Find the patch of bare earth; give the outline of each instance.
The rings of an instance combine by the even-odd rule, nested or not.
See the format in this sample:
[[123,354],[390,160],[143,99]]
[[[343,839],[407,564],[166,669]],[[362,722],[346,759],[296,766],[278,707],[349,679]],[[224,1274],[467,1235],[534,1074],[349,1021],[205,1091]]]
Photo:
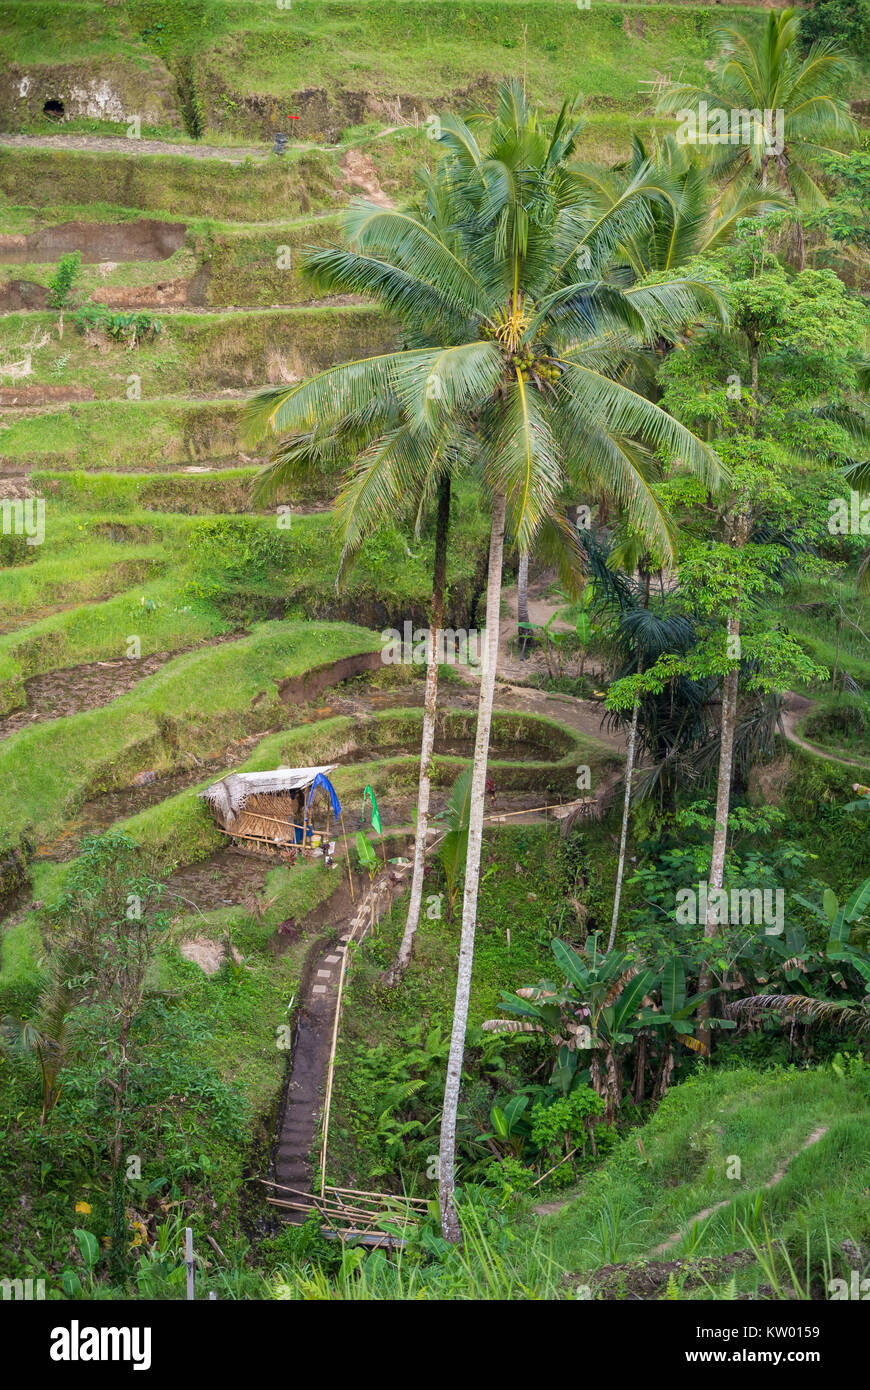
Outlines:
[[213,939],[205,936],[194,936],[179,943],[179,951],[183,958],[199,966],[206,975],[216,974],[225,960],[230,958],[237,964],[241,964],[242,958],[236,950],[226,941]]
[[384,193],[379,181],[375,164],[371,156],[355,147],[347,150],[340,160],[340,168],[343,176],[353,191],[360,190],[369,201],[387,208],[395,207],[394,200]]
[[633,1265],[617,1264],[602,1266],[591,1275],[572,1276],[570,1282],[573,1287],[583,1284],[587,1284],[593,1297],[601,1300],[654,1301],[663,1295],[672,1276],[681,1288],[690,1289],[719,1284],[738,1268],[751,1264],[755,1258],[750,1250],[743,1250],[723,1256],[684,1260],[641,1262]]
[[[30,724],[59,718],[107,705],[136,686],[140,681],[183,653],[179,650],[159,653],[135,660],[126,658],[88,663],[73,667],[58,669],[32,676],[24,682],[26,705],[0,719],[0,740]],[[200,645],[209,646],[237,638],[239,634],[226,634]]]

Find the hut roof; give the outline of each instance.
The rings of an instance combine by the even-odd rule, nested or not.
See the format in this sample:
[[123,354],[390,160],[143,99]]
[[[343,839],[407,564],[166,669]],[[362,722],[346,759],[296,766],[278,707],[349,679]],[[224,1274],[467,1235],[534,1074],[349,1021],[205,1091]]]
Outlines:
[[325,765],[317,767],[295,768],[282,767],[269,771],[260,772],[232,773],[198,794],[209,802],[212,808],[220,814],[225,821],[235,821],[250,797],[262,794],[279,794],[308,788],[319,774],[326,776],[332,771],[335,765]]

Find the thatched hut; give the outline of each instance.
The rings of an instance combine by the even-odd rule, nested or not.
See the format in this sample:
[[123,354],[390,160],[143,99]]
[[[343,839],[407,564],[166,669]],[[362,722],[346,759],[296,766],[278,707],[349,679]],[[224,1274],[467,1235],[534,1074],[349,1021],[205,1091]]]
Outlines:
[[283,768],[262,772],[232,773],[198,794],[209,804],[218,828],[228,837],[256,848],[275,848],[295,854],[297,850],[323,850],[329,846],[330,823],[341,815],[341,806],[328,775],[335,765],[321,767]]

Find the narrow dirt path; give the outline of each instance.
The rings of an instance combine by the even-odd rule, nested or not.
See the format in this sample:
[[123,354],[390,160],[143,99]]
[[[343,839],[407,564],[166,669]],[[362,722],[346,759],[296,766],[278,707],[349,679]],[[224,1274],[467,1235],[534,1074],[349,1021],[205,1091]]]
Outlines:
[[[627,739],[623,731],[602,726],[605,708],[594,701],[549,692],[513,682],[527,680],[533,675],[547,675],[546,659],[540,647],[531,648],[526,659],[521,659],[515,648],[517,633],[517,586],[509,586],[502,591],[502,605],[506,611],[500,620],[497,674],[496,701],[498,709],[518,710],[555,719],[581,734],[619,752],[625,751]],[[529,584],[529,615],[531,621],[543,625],[563,606],[560,600],[546,597],[551,581],[545,577]],[[478,684],[479,676],[471,667],[457,666],[456,671],[464,679]],[[570,631],[570,624],[556,621],[554,628],[559,631]]]
[[[528,648],[526,657],[522,658],[516,648],[518,636],[518,588],[515,584],[502,590],[502,607],[508,611],[500,618],[498,670],[507,679],[526,679],[533,674],[547,674],[547,665],[543,650],[538,644]],[[560,600],[554,600],[546,595],[552,581],[548,577],[529,583],[528,594],[529,619],[532,623],[543,626],[565,605]],[[572,631],[570,623],[557,619],[553,624],[553,630],[559,633]]]
[[[369,930],[404,887],[409,865],[381,874],[345,917],[336,921],[331,931],[314,945],[306,965],[283,1107],[273,1152],[272,1174],[276,1183],[307,1193],[317,1175],[311,1154],[318,1140],[345,947],[348,942],[362,941]],[[303,1218],[299,1213],[288,1218],[297,1222]]]
[[834,754],[822,747],[811,743],[799,736],[796,731],[797,725],[815,706],[817,702],[804,696],[789,692],[786,697],[786,702],[783,712],[783,724],[786,740],[808,752],[812,755],[843,766],[857,768],[866,768],[870,762],[870,755],[862,760],[845,758]]
[[[77,134],[39,135],[4,134],[0,135],[0,146],[49,149],[103,153],[138,155],[173,155],[203,159],[217,159],[238,163],[247,159],[264,160],[273,154],[272,142],[266,142],[256,145],[216,146],[197,143],[166,141],[145,138],[133,139],[125,135],[99,136]],[[291,140],[287,150],[334,150],[336,146]]]
[[346,150],[340,158],[339,165],[342,176],[350,186],[351,192],[361,190],[368,200],[385,208],[395,208],[395,202],[382,189],[378,178],[376,166],[371,156],[364,151],[353,147]]
[[[763,1186],[764,1191],[771,1189],[782,1181],[793,1159],[801,1153],[821,1140],[828,1131],[828,1125],[823,1125],[813,1130],[804,1142],[783,1163]],[[686,1229],[690,1230],[696,1224],[705,1220],[717,1211],[729,1206],[733,1199],[728,1198],[696,1213],[686,1224]],[[655,1248],[654,1253],[660,1255],[680,1243],[684,1236],[683,1230],[671,1234],[667,1239]]]

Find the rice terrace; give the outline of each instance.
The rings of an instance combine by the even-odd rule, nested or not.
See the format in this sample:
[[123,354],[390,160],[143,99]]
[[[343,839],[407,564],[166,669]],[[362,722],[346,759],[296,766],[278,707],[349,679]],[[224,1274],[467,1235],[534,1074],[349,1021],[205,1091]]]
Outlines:
[[99,1339],[103,1323],[153,1323],[194,1301],[242,1303],[532,1301],[608,1304],[705,1304],[654,1317],[675,1367],[725,1323],[745,1329],[768,1303],[785,1341],[731,1344],[728,1360],[826,1360],[824,1305],[870,1295],[870,0],[814,0],[813,4],[485,0],[2,0],[0,26],[0,1303],[51,1304],[52,1361],[142,1358]]

